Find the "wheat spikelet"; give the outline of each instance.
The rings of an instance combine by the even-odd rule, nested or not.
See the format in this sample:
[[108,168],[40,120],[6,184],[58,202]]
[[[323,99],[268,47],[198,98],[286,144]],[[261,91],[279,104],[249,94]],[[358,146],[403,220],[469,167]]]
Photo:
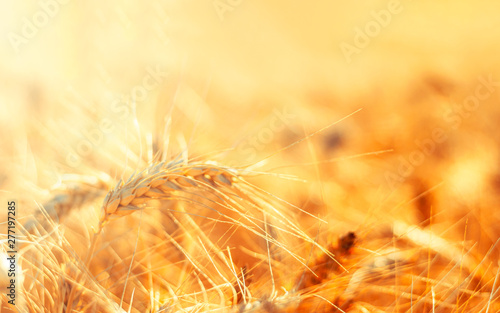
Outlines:
[[[146,222],[147,232],[157,237],[166,251],[157,254],[165,255],[168,259],[155,259],[155,263],[177,267],[178,279],[193,282],[184,284],[183,296],[174,296],[176,300],[171,306],[184,310],[194,303],[199,303],[198,297],[203,296],[205,309],[229,307],[236,305],[241,308],[252,307],[251,303],[255,297],[265,304],[276,298],[275,281],[282,280],[294,281],[293,276],[279,271],[273,272],[273,268],[280,267],[282,263],[294,264],[300,268],[306,266],[303,259],[291,246],[300,242],[319,246],[315,241],[307,236],[293,220],[293,210],[286,212],[270,199],[268,195],[244,180],[251,172],[221,166],[214,162],[189,162],[174,161],[153,164],[143,171],[132,176],[125,182],[120,181],[104,198],[97,227],[79,270],[65,303],[70,307],[84,305],[87,270],[94,268],[91,261],[96,258],[114,258],[107,251],[111,248],[95,251],[103,234],[102,241],[108,242],[107,236],[113,237],[119,225],[137,222],[138,212],[144,212],[140,215]],[[131,256],[121,252],[125,246],[112,244],[113,250],[121,254],[120,259],[130,263],[128,268],[119,264],[111,266],[115,269],[101,269],[108,273],[110,281],[123,283],[106,287],[119,298],[119,307],[125,307],[124,298],[146,299],[146,293],[129,290],[134,284],[128,276],[144,275],[140,269],[144,252],[135,253]],[[167,291],[180,287],[174,282],[176,274],[169,279],[161,279]],[[244,268],[245,277],[257,277],[262,283],[256,284],[242,278]],[[151,243],[143,247],[151,250]],[[134,267],[131,262],[139,262]],[[111,223],[110,232],[106,230]],[[219,300],[208,300],[215,297]]]
[[101,223],[108,219],[128,215],[146,206],[149,199],[167,199],[172,192],[187,188],[198,187],[207,188],[207,186],[217,187],[218,186],[230,187],[237,178],[236,174],[233,170],[208,163],[192,164],[185,166],[180,162],[172,162],[166,164],[163,162],[152,166],[145,171],[132,177],[125,183],[119,183],[115,189],[109,192],[104,201],[103,206],[103,215],[101,218]]

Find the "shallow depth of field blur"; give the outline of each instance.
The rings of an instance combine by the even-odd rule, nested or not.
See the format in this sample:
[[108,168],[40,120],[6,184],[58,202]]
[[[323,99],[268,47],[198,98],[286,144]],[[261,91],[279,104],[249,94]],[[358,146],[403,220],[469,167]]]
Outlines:
[[[99,177],[116,181],[144,168],[153,158],[151,147],[163,147],[168,138],[167,152],[173,158],[180,154],[233,167],[249,166],[254,172],[271,173],[248,178],[256,186],[320,219],[298,212],[292,215],[302,230],[324,247],[336,244],[337,238],[354,231],[357,238],[354,249],[342,257],[349,266],[349,273],[336,268],[321,281],[313,280],[304,292],[292,282],[273,286],[274,298],[263,282],[251,281],[260,299],[281,299],[289,292],[300,298],[306,294],[310,303],[259,308],[271,312],[315,311],[320,312],[407,312],[496,312],[500,307],[497,277],[500,248],[496,243],[500,236],[500,84],[500,3],[490,0],[439,1],[377,0],[363,2],[317,1],[212,0],[194,1],[19,1],[7,0],[0,5],[0,215],[0,221],[6,220],[6,200],[18,200],[18,224],[44,218],[38,207],[51,202],[62,189],[66,177]],[[126,312],[160,312],[163,305],[144,303],[149,294],[135,296],[130,288],[123,306]],[[58,221],[63,227],[91,229],[92,215],[76,210]],[[322,258],[320,250],[302,247],[299,253],[309,265]],[[167,290],[149,298],[165,303],[175,302]],[[119,304],[122,291],[108,280],[106,284]],[[188,312],[209,311],[210,306],[185,307]],[[2,311],[11,312],[2,294]],[[102,197],[87,205],[98,208]],[[382,270],[377,262],[393,262]],[[24,286],[28,291],[44,287]],[[138,225],[133,225],[131,233],[136,234]],[[301,139],[325,127],[312,137]]]

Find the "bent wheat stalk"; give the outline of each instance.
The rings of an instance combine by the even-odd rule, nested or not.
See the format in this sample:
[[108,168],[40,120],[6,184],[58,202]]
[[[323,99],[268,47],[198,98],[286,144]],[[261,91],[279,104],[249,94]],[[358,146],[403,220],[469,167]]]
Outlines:
[[[289,212],[281,212],[271,203],[264,200],[268,195],[263,191],[245,181],[244,177],[251,174],[245,171],[221,166],[214,162],[186,162],[177,160],[170,162],[164,162],[153,164],[143,171],[131,176],[127,181],[119,181],[115,188],[109,191],[103,202],[98,223],[96,230],[92,236],[90,246],[83,261],[84,269],[88,269],[94,255],[98,239],[107,223],[145,209],[154,209],[165,208],[161,205],[162,201],[184,202],[193,207],[193,210],[203,208],[215,216],[198,215],[194,212],[184,211],[176,211],[168,212],[186,213],[184,223],[196,232],[196,236],[201,240],[200,247],[206,247],[211,251],[222,251],[217,243],[211,241],[196,224],[190,215],[201,217],[229,225],[240,227],[254,238],[265,243],[263,249],[267,250],[267,257],[269,261],[269,271],[271,264],[271,248],[279,248],[307,268],[304,260],[285,244],[278,236],[290,236],[319,246],[316,242],[307,236],[292,220],[289,216]],[[76,288],[72,288],[67,303],[70,309],[76,294]],[[224,254],[217,252],[214,256],[220,260],[222,264],[229,264]],[[232,285],[220,274],[226,284]],[[215,283],[206,278],[215,287]]]
[[[138,174],[131,176],[126,182],[120,181],[114,189],[110,191],[104,199],[97,228],[92,237],[89,249],[83,263],[86,269],[88,268],[95,252],[97,241],[103,229],[108,222],[149,207],[156,207],[158,200],[177,200],[181,198],[173,196],[173,192],[199,188],[211,191],[226,187],[231,188],[238,179],[238,174],[236,170],[220,166],[213,162],[203,162],[188,164],[181,161],[156,163]],[[75,295],[76,288],[72,288],[67,303],[70,312]],[[230,198],[222,192],[220,197]],[[232,204],[229,209],[237,211]]]
[[180,190],[187,187],[204,187],[208,185],[214,187],[221,186],[230,187],[237,179],[237,175],[234,170],[218,166],[214,163],[204,163],[185,165],[179,163],[166,163],[162,162],[131,178],[125,183],[120,182],[116,188],[108,193],[104,201],[102,209],[102,215],[99,222],[101,226],[111,219],[117,218],[128,215],[139,210],[147,207],[148,200],[153,199],[166,199],[173,191]]

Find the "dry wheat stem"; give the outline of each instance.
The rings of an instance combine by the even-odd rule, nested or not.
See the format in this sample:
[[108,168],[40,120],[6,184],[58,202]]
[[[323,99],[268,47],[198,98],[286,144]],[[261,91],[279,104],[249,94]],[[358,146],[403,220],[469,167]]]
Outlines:
[[[174,192],[194,188],[215,191],[221,187],[232,187],[234,182],[238,181],[237,173],[231,169],[219,166],[210,162],[189,164],[178,160],[167,163],[163,162],[153,165],[136,175],[132,175],[126,182],[120,181],[115,189],[111,190],[104,200],[97,229],[92,236],[91,243],[83,263],[85,268],[88,268],[94,254],[98,238],[106,224],[111,220],[125,216],[148,207],[148,201],[153,199],[164,200],[182,200],[180,196],[173,196]],[[225,203],[224,199],[233,202],[228,205],[221,204],[228,209],[239,213],[249,222],[255,226],[258,226],[247,214],[241,213],[236,207],[239,205],[223,192],[219,192],[218,197]],[[70,312],[76,292],[76,288],[72,287],[67,304]],[[244,224],[239,224],[257,235],[262,236],[259,232]],[[276,244],[280,244],[266,235],[266,240],[271,240]],[[183,252],[194,266],[195,262],[188,257],[187,253]],[[228,219],[234,223],[239,222],[224,215]],[[83,270],[76,280],[80,281]],[[216,288],[215,281],[210,283]],[[187,198],[183,201],[195,201]],[[183,251],[180,246],[176,244],[177,248]],[[200,275],[204,275],[203,271],[199,270]],[[205,238],[205,242],[211,242]],[[214,248],[212,243],[210,248]]]

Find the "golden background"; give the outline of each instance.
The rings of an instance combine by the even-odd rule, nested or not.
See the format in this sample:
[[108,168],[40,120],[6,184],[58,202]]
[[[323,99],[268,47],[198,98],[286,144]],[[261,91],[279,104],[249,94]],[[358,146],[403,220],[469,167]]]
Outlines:
[[[403,222],[448,240],[447,249],[469,252],[484,280],[471,290],[488,294],[477,308],[496,299],[495,275],[498,268],[499,206],[500,171],[499,164],[500,36],[497,1],[368,1],[364,2],[228,0],[180,1],[22,1],[3,1],[0,16],[0,143],[2,199],[19,199],[21,216],[28,216],[37,210],[35,203],[51,201],[65,174],[126,177],[152,160],[153,155],[169,138],[168,154],[173,156],[186,151],[190,157],[203,156],[231,166],[255,165],[251,169],[297,177],[298,181],[263,175],[254,179],[256,185],[329,222],[326,237],[356,231],[360,247],[377,249],[376,238],[386,238],[378,231],[383,225]],[[456,287],[461,278],[446,278],[447,266],[433,278]],[[301,224],[314,238],[318,222],[301,216]],[[299,140],[343,118],[343,120],[303,141]],[[449,311],[468,311],[467,306],[457,306]],[[380,307],[392,312],[394,307],[380,303]],[[432,297],[427,288],[421,297]]]

